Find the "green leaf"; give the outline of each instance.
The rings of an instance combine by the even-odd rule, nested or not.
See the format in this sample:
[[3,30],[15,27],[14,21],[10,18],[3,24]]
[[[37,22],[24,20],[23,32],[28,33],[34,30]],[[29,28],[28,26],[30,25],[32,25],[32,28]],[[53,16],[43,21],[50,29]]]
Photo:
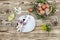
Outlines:
[[50,32],[51,30],[52,29],[50,25],[46,25],[46,29],[47,27],[46,31]]
[[44,0],[38,0],[38,2],[43,3],[46,1]]

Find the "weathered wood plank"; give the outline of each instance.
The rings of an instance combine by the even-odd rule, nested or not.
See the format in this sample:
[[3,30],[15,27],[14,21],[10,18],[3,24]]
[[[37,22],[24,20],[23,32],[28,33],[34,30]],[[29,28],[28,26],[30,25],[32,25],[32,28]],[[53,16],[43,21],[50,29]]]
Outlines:
[[[40,20],[36,20],[36,25],[38,26],[32,32],[29,32],[29,33],[21,33],[16,31],[17,30],[16,27],[13,27],[13,26],[16,26],[13,24],[12,27],[11,26],[5,26],[4,25],[2,26],[0,25],[0,30],[1,32],[0,32],[0,40],[60,40],[60,0],[55,0],[56,1],[56,6],[57,6],[57,8],[59,11],[56,12],[55,16],[57,16],[58,17],[59,22],[57,26],[54,26],[52,27],[54,29],[48,34],[49,33],[43,30],[39,29],[39,27],[41,23]],[[34,0],[10,0],[10,1],[0,1],[0,3],[7,3],[8,2],[8,3],[13,3],[8,6],[8,8],[10,8],[10,10],[13,4],[13,7],[16,6],[15,3],[17,3],[18,1],[22,2],[23,1],[33,2]],[[30,6],[27,5],[27,6],[21,6],[22,7],[22,10],[27,10]],[[2,17],[1,15],[0,19],[7,19],[8,16],[5,15],[5,16]],[[3,7],[2,4],[0,4],[0,8],[1,8],[1,6],[2,6],[2,8],[5,8],[6,9],[7,7]],[[13,23],[15,22],[17,17],[19,17],[20,15],[17,15],[17,17],[15,18],[15,20],[13,21]],[[53,0],[48,0],[50,3],[53,3]],[[27,15],[25,13],[27,13],[27,12],[22,12],[23,14],[20,14],[23,15],[24,14],[24,15]],[[34,17],[36,16],[33,15]],[[27,7],[27,9],[26,8]],[[6,32],[6,31],[8,31]],[[0,9],[1,10],[1,9]],[[3,32],[2,32],[3,31]]]

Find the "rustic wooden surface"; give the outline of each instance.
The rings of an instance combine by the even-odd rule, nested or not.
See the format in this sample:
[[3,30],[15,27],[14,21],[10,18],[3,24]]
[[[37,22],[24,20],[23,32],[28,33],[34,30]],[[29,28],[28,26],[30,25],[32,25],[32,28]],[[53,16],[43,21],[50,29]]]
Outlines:
[[[57,11],[55,12],[56,14],[54,15],[58,17],[58,21],[59,21],[57,26],[52,26],[53,30],[48,34],[49,33],[42,30],[38,30],[39,27],[36,27],[32,32],[26,33],[22,33],[15,31],[17,30],[16,27],[12,27],[15,26],[17,25],[13,25],[16,23],[14,21],[16,21],[16,18],[14,19],[13,24],[11,27],[11,25],[7,26],[9,25],[5,26],[4,24],[1,24],[1,20],[0,23],[0,40],[60,40],[60,0],[55,0],[56,1]],[[5,0],[1,1],[0,2],[0,11],[3,11],[1,10],[8,8],[12,10],[12,6],[13,7],[17,5],[11,4],[7,6],[2,5],[1,3],[2,3],[6,2],[4,3],[8,2],[13,3],[17,3],[18,1],[22,2],[23,1],[33,2],[35,0],[10,0],[4,1]],[[6,14],[5,16],[4,14],[3,18],[1,14],[0,16],[0,20],[2,19],[3,20],[7,19],[7,16],[10,14]],[[28,7],[29,8],[27,5],[25,7],[24,5],[22,6],[21,4],[22,10],[27,10]],[[40,20],[36,20],[37,24],[37,26],[38,26],[40,22],[38,21]],[[54,0],[48,0],[49,2],[53,3]],[[23,14],[20,15],[26,14],[25,13],[27,12],[22,12]],[[21,16],[19,15],[17,15],[17,17]],[[3,9],[1,9],[2,7]],[[5,5],[6,5],[6,4],[5,3]],[[26,7],[27,7],[27,8],[26,8]]]

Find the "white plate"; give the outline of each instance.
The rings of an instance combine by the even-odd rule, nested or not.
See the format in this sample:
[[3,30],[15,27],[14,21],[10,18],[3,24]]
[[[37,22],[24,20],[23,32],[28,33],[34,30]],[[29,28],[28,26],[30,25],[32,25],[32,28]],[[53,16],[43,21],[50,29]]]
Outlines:
[[[32,32],[30,31],[34,30],[35,26],[35,20],[33,16],[29,15],[24,15],[18,18],[20,19],[17,20],[21,20],[26,19],[27,16],[29,16],[28,20],[26,25],[23,26],[23,30],[19,32]],[[17,28],[20,30],[22,29],[20,28],[19,27],[22,27],[21,26],[21,25],[18,21],[18,24],[20,26]]]

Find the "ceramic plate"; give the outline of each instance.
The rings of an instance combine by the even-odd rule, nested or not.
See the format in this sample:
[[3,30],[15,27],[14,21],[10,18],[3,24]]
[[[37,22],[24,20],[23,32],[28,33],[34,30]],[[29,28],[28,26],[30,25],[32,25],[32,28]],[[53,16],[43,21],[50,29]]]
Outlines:
[[27,20],[27,23],[23,26],[23,30],[21,31],[21,26],[20,22],[18,22],[19,28],[18,28],[20,31],[21,32],[29,32],[33,30],[34,30],[35,26],[35,20],[33,16],[29,15],[22,15],[24,16],[20,16],[18,20],[21,20],[26,19],[27,16],[29,16]]

